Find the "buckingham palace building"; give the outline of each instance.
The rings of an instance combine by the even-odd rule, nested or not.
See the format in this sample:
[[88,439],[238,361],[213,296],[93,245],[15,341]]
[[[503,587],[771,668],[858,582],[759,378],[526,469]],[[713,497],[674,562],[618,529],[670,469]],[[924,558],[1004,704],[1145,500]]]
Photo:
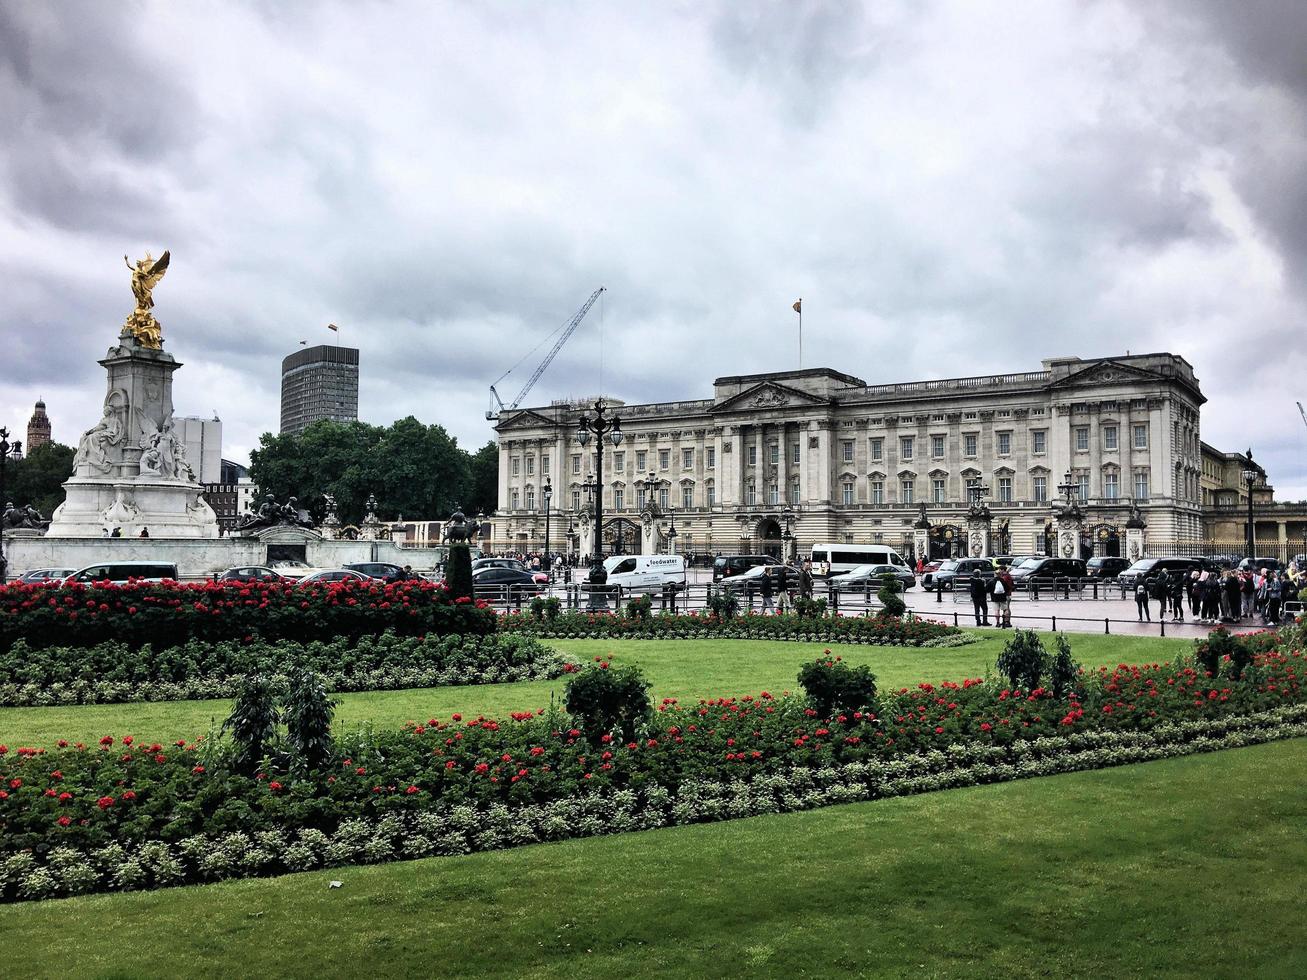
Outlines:
[[[1032,372],[874,385],[827,367],[718,378],[710,398],[647,404],[603,398],[607,414],[620,420],[622,442],[577,440],[581,417],[594,415],[594,398],[502,413],[496,425],[500,455],[495,548],[530,552],[545,550],[545,487],[550,487],[550,551],[588,555],[593,544],[593,493],[602,492],[604,552],[781,553],[784,543],[800,554],[817,542],[891,545],[906,556],[944,557],[975,550],[975,517],[985,513],[985,554],[1047,554],[1058,545],[1058,518],[1073,504],[1079,555],[1124,554],[1127,524],[1158,545],[1199,539],[1204,532],[1200,409],[1205,400],[1191,365],[1181,355],[1154,353],[1082,360],[1074,357],[1048,359]],[[596,441],[603,447],[602,486],[596,487]]]

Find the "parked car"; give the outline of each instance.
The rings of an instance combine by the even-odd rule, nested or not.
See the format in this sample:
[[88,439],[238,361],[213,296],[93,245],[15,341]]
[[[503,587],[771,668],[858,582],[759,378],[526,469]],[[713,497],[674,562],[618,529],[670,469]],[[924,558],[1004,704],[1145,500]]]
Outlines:
[[1205,559],[1190,557],[1151,557],[1140,559],[1118,575],[1117,583],[1129,590],[1133,590],[1140,578],[1149,583],[1153,581],[1165,570],[1168,574],[1177,573],[1187,576],[1194,570],[1209,570],[1209,564]]
[[605,559],[604,566],[607,576],[606,585],[620,587],[626,591],[641,592],[659,592],[669,585],[683,590],[686,585],[686,567],[684,557],[679,555],[621,555]]
[[252,582],[272,582],[285,580],[283,576],[271,567],[265,566],[242,566],[228,569],[217,576],[217,581]]
[[526,564],[518,559],[502,557],[484,557],[473,560],[471,564],[473,573],[483,568],[497,567],[512,568],[525,571],[529,570]]
[[713,563],[712,581],[717,582],[740,575],[756,567],[766,565],[777,565],[782,563],[777,559],[771,556],[759,555],[735,555],[733,556],[718,556]]
[[511,592],[526,592],[537,593],[542,590],[543,582],[537,577],[548,578],[541,573],[535,573],[525,569],[491,566],[474,571],[472,576],[474,596],[489,597],[501,594],[506,588]]
[[318,585],[349,581],[356,581],[363,582],[372,581],[369,577],[359,572],[345,568],[314,571],[298,579],[297,584],[301,586],[308,585]]
[[156,582],[167,580],[177,580],[178,576],[177,566],[173,563],[146,561],[118,561],[87,566],[69,575],[64,584],[86,583],[106,581],[113,583],[123,583],[133,580]]
[[1113,579],[1130,567],[1131,563],[1127,558],[1108,556],[1100,556],[1089,559],[1086,565],[1086,576],[1102,579]]
[[60,583],[74,573],[76,569],[66,568],[45,568],[29,570],[18,577],[16,581],[28,584],[37,584],[45,582],[51,582]]
[[284,578],[294,580],[299,580],[305,576],[316,572],[320,570],[301,561],[290,559],[271,562],[271,568]]
[[960,582],[964,585],[976,571],[987,581],[994,578],[997,569],[989,558],[964,558],[944,562],[933,575],[933,586],[944,591],[952,591]]
[[934,582],[934,575],[942,566],[945,560],[941,559],[937,559],[924,564],[920,579],[920,583],[923,589],[927,591],[933,590]]
[[358,572],[368,577],[381,580],[388,583],[402,580],[407,576],[403,567],[393,563],[377,562],[364,562],[360,563],[346,563],[342,568]]
[[916,583],[916,578],[912,571],[900,566],[884,564],[870,564],[857,567],[849,572],[831,576],[828,581],[832,588],[842,591],[864,591],[868,589],[874,592],[883,584],[882,577],[887,574],[893,575],[898,581],[901,589],[905,591],[912,588]]
[[996,567],[1005,568],[1010,568],[1015,566],[1026,560],[1030,556],[1020,555],[1001,555],[997,556],[993,556],[992,560]]
[[800,572],[795,567],[775,562],[771,564],[757,565],[736,575],[731,576],[725,587],[729,593],[746,595],[760,595],[762,578],[767,575],[772,581],[773,594],[783,591],[797,592],[799,588]]
[[1046,586],[1056,581],[1067,579],[1079,579],[1087,577],[1087,565],[1083,559],[1077,559],[1050,557],[1034,557],[1023,562],[1015,568],[1010,570],[1014,586],[1018,588],[1035,584]]
[[1288,567],[1276,558],[1264,557],[1262,558],[1245,558],[1240,561],[1238,565],[1238,571],[1257,571],[1263,568],[1278,570]]

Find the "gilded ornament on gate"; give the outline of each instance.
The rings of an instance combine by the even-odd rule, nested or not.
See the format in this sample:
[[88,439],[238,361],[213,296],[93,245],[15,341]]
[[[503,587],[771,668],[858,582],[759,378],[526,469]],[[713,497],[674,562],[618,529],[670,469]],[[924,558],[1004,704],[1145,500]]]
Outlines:
[[133,265],[125,254],[124,260],[132,275],[131,286],[136,302],[135,308],[124,324],[124,333],[132,335],[140,346],[151,349],[162,349],[161,327],[151,312],[154,305],[152,292],[167,271],[170,258],[170,252],[166,250],[158,260],[153,259],[149,252]]

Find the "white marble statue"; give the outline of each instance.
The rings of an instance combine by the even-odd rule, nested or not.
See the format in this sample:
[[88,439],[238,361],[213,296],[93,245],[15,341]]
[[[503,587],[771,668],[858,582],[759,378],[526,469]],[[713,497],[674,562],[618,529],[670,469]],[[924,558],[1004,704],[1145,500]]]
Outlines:
[[82,436],[74,462],[75,467],[85,464],[101,472],[108,472],[111,468],[110,448],[120,443],[123,436],[123,426],[113,406],[106,403],[103,416],[99,422]]

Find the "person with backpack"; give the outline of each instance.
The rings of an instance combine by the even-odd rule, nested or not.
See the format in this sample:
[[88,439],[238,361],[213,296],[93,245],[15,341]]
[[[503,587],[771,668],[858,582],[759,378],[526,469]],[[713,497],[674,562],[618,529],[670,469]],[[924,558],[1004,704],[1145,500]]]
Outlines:
[[1139,621],[1144,622],[1151,622],[1149,607],[1149,595],[1148,584],[1141,575],[1136,581],[1135,590],[1135,599],[1137,607]]
[[1256,584],[1251,570],[1245,570],[1240,576],[1241,602],[1241,619],[1251,618],[1255,615],[1256,597]]
[[1151,595],[1158,603],[1158,621],[1165,619],[1167,607],[1169,600],[1169,576],[1164,568],[1152,583]]
[[1240,619],[1241,605],[1241,584],[1237,574],[1232,571],[1227,571],[1223,580],[1223,585],[1225,592],[1225,603],[1228,608],[1229,622],[1236,622]]
[[1173,622],[1184,622],[1184,587],[1185,577],[1181,574],[1177,574],[1168,577],[1168,594]]
[[977,626],[989,626],[988,596],[989,592],[987,584],[978,570],[973,570],[969,585],[970,596],[973,603],[973,609]]
[[995,625],[1001,628],[1011,628],[1010,603],[1013,587],[1013,581],[1006,568],[998,572],[990,583],[989,590],[994,600],[995,616]]

